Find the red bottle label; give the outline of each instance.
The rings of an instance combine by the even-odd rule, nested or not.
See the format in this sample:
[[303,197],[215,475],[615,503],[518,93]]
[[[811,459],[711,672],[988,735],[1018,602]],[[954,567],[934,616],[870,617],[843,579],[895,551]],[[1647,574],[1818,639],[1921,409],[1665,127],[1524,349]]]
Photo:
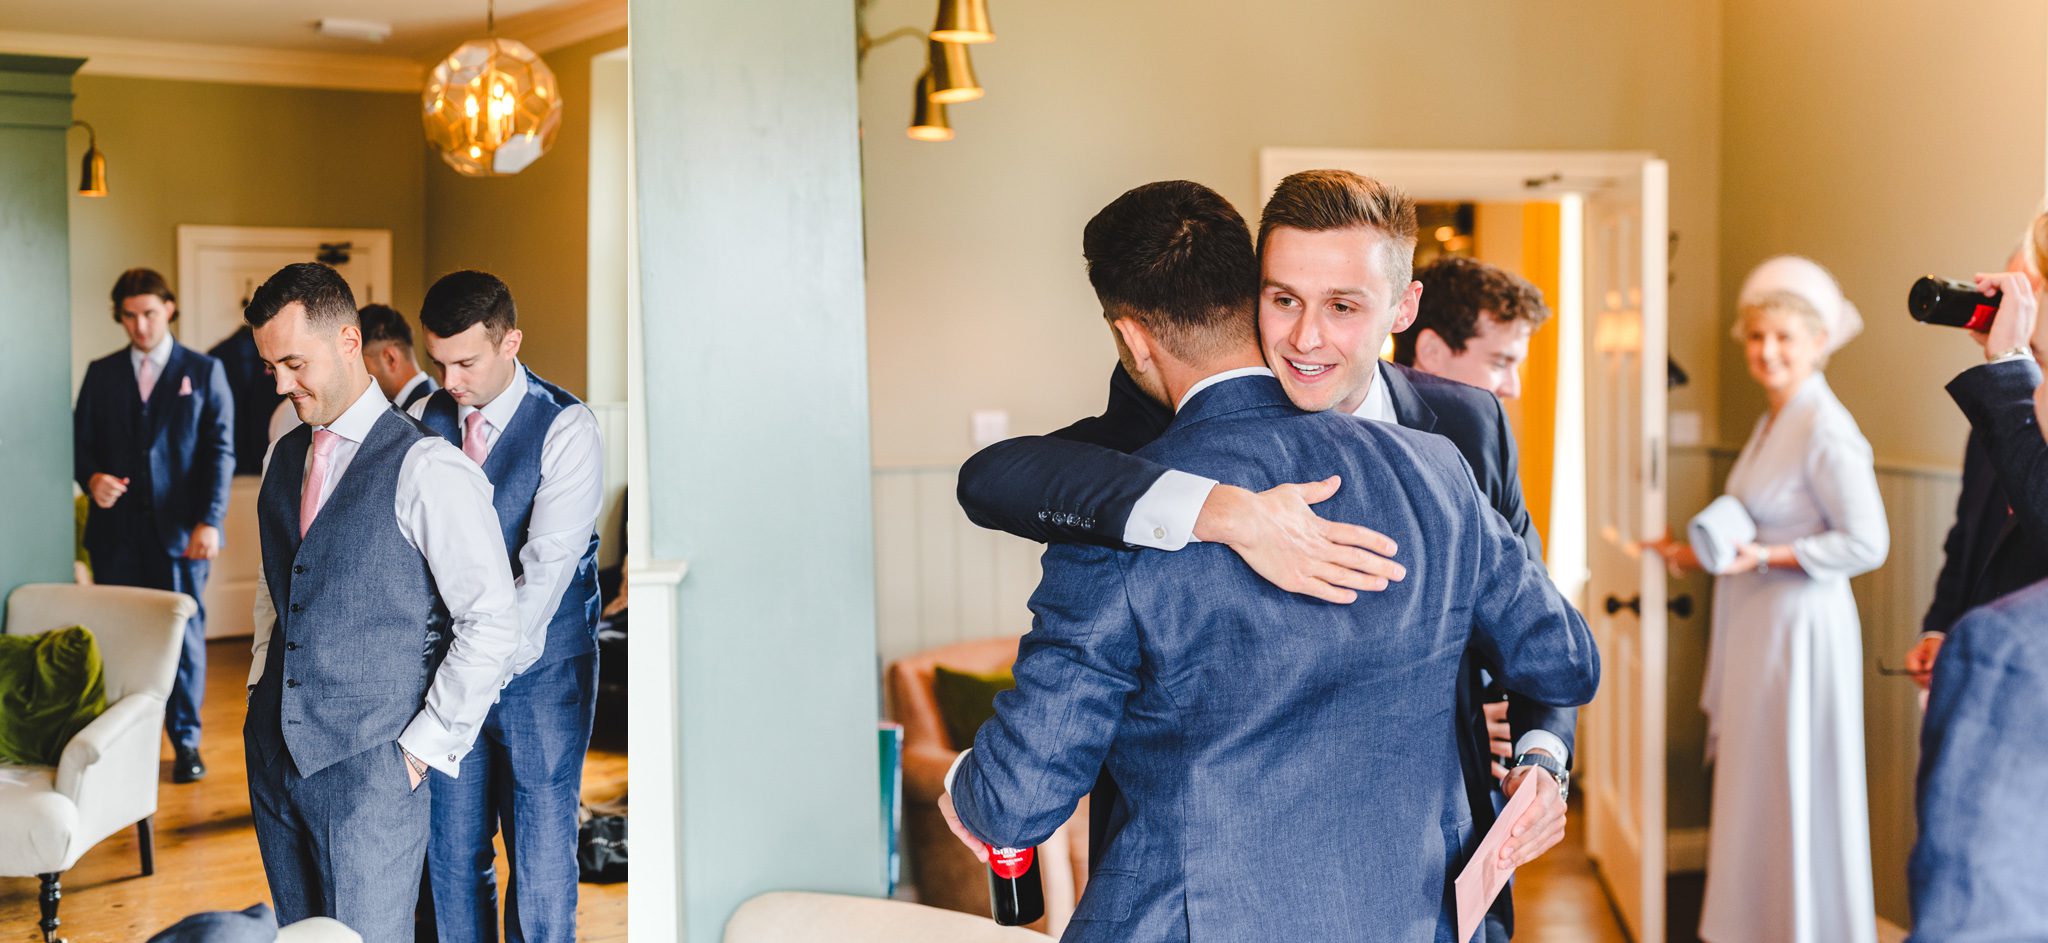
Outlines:
[[1998,309],[1995,305],[1981,304],[1976,306],[1970,321],[1964,328],[1973,331],[1981,331],[1986,329],[1992,322]]
[[998,878],[1013,879],[1022,877],[1030,868],[1034,859],[1035,848],[996,848],[986,845],[989,853],[989,865]]

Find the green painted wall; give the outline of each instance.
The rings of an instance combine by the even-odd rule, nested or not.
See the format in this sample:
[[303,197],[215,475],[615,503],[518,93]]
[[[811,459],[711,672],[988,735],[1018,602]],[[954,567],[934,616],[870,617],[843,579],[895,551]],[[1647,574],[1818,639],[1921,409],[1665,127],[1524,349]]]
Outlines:
[[715,941],[735,906],[763,890],[796,889],[875,895],[883,890],[874,728],[878,716],[857,113],[851,5],[838,0],[786,0],[755,4],[634,4],[631,8],[648,462],[658,476],[645,485],[653,555],[691,567],[679,591],[681,881],[688,939]]
[[587,390],[587,268],[591,58],[627,44],[624,30],[544,54],[559,83],[565,110],[562,126],[550,152],[526,170],[512,177],[474,178],[459,175],[431,150],[422,149],[425,170],[426,222],[425,277],[428,283],[448,272],[472,268],[493,272],[506,280],[518,304],[524,335],[522,359],[538,374],[583,397]]
[[74,547],[71,472],[72,441],[68,392],[69,334],[48,329],[51,314],[67,309],[67,201],[72,200],[64,140],[72,110],[72,75],[81,60],[0,55],[0,287],[0,337],[0,401],[9,404],[0,417],[0,511],[0,596],[26,582],[69,581]]
[[[410,94],[285,88],[93,76],[77,78],[76,115],[92,123],[108,163],[109,195],[102,199],[72,201],[72,389],[90,361],[122,347],[126,339],[110,316],[107,294],[120,271],[133,266],[150,266],[177,279],[176,228],[179,224],[390,229],[393,233],[392,296],[400,310],[415,315],[423,284],[424,232],[423,136],[417,115],[418,97]],[[74,163],[84,147],[84,134],[75,134],[71,152]]]

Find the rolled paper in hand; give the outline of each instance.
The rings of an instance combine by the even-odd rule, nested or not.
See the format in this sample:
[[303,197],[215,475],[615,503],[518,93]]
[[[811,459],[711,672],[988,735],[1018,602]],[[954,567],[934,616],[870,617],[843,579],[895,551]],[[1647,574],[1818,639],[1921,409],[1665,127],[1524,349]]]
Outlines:
[[1710,572],[1719,573],[1727,569],[1738,555],[1742,546],[1755,540],[1757,534],[1754,522],[1738,499],[1724,494],[1712,502],[1690,521],[1688,529],[1690,543],[1702,566]]

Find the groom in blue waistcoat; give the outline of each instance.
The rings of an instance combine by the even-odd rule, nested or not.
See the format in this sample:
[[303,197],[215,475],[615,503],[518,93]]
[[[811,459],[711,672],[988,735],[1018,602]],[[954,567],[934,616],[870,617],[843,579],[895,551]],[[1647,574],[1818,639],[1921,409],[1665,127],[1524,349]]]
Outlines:
[[434,826],[426,866],[440,943],[493,943],[498,937],[498,900],[492,836],[502,829],[510,868],[503,930],[506,941],[574,941],[578,875],[575,858],[582,766],[592,728],[597,676],[596,626],[600,610],[595,523],[603,499],[603,447],[596,417],[576,397],[530,372],[518,359],[522,338],[513,297],[502,280],[485,272],[463,271],[444,276],[427,292],[420,315],[426,351],[443,375],[443,388],[412,407],[410,413],[481,466],[493,485],[496,520],[517,584],[521,643],[513,662],[514,676],[489,714],[476,750],[464,760],[460,777],[432,776]]

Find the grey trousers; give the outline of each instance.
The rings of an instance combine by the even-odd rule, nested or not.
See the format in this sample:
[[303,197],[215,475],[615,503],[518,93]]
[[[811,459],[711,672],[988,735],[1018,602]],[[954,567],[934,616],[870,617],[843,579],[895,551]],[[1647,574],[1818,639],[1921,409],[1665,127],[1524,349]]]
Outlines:
[[280,926],[319,915],[339,920],[360,934],[367,943],[409,943],[413,940],[415,912],[430,825],[430,789],[409,790],[407,769],[396,742],[384,743],[305,777],[300,775],[288,751],[281,750],[267,767],[245,727],[251,806],[259,848]]

